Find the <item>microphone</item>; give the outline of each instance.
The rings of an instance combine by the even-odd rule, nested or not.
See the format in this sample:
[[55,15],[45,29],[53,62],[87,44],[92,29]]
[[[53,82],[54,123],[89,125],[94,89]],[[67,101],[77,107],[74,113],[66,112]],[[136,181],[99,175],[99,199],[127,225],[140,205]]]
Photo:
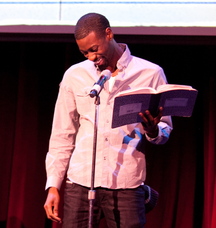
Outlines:
[[89,94],[92,98],[99,95],[99,94],[103,88],[106,81],[110,79],[111,75],[111,72],[108,70],[103,70],[101,73],[101,75],[99,79],[93,86]]

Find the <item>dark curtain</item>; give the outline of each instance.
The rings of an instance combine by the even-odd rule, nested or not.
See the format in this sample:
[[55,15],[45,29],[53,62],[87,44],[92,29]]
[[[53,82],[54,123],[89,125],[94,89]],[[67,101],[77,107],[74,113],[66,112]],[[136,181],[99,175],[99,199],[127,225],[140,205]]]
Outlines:
[[[62,227],[47,221],[43,207],[46,198],[45,185],[46,178],[45,167],[45,160],[51,128],[54,105],[58,91],[58,87],[64,72],[69,66],[83,59],[74,42],[44,41],[40,42],[36,41],[21,40],[5,41],[0,42],[0,124],[0,228],[37,228]],[[132,53],[136,55],[154,62],[162,66],[170,83],[191,85],[199,91],[198,97],[192,117],[188,118],[178,117],[173,117],[174,130],[168,143],[159,147],[146,142],[147,174],[146,183],[158,191],[160,195],[158,204],[154,210],[147,214],[147,228],[212,228],[216,226],[216,186],[215,177],[216,173],[215,164],[216,157],[215,152],[215,136],[216,124],[215,120],[216,84],[215,77],[216,47],[215,43],[211,44],[206,43],[202,44],[191,43],[166,42],[162,45],[161,41],[148,42],[135,36],[127,39]],[[101,227],[105,227],[105,221],[101,222]],[[175,41],[175,37],[171,38]]]
[[204,200],[205,202],[204,207],[204,211],[203,228],[212,228],[216,227],[216,165],[215,167],[216,161],[216,153],[215,155],[216,147],[215,143],[216,139],[216,122],[215,118],[216,104],[216,92],[215,94],[216,82],[215,77],[212,76],[209,81],[210,82],[209,87],[207,94],[205,98],[206,103],[205,110],[206,110],[205,115],[205,126],[204,130],[205,134],[204,141],[204,167],[205,165],[204,174]]

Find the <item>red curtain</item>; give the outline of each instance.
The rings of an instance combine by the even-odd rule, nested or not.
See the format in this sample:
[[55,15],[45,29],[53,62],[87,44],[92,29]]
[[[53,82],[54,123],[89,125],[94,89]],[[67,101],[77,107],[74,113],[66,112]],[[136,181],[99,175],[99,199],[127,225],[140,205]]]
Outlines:
[[204,168],[205,166],[204,173],[204,211],[203,228],[216,228],[216,164],[216,153],[215,155],[216,147],[216,123],[215,119],[216,103],[216,97],[215,90],[216,82],[214,77],[211,77],[210,82],[208,93],[208,96],[206,96],[206,104],[205,111],[206,109],[205,119],[206,123],[205,127],[204,152]]
[[[0,178],[0,227],[7,228],[38,228],[61,227],[61,225],[53,224],[46,219],[43,207],[46,196],[44,188],[46,179],[45,168],[45,161],[52,121],[53,110],[58,90],[58,85],[65,70],[70,65],[83,59],[74,43],[44,42],[0,42],[1,55],[0,80]],[[148,59],[161,65],[167,74],[170,83],[191,84],[199,90],[199,95],[192,118],[173,117],[174,130],[168,143],[160,146],[146,144],[147,171],[147,178],[146,183],[158,191],[160,195],[157,207],[147,215],[147,223],[146,228],[202,228],[213,228],[216,224],[216,214],[215,158],[215,99],[216,93],[214,80],[207,84],[209,78],[199,78],[199,74],[205,73],[206,67],[201,65],[203,60],[197,52],[201,53],[210,60],[214,51],[209,52],[205,47],[180,47],[176,45],[157,45],[151,46],[143,44],[131,45],[132,54]],[[214,68],[206,63],[210,72],[214,73]],[[105,228],[105,221],[101,221],[101,228]],[[203,111],[203,103],[208,104]],[[174,48],[177,53],[173,59]],[[191,54],[194,59],[188,58]]]
[[[56,75],[63,75],[59,70],[63,66],[60,62],[57,69],[55,66],[57,58],[50,59],[50,49],[54,48],[54,44],[50,44],[48,48],[46,44],[34,43],[34,46],[30,43],[5,43],[1,45],[0,94],[1,113],[0,118],[0,132],[1,138],[0,142],[1,154],[0,164],[1,174],[0,181],[1,185],[0,192],[0,221],[1,227],[14,228],[32,228],[45,227],[46,222],[43,206],[45,198],[45,181],[44,162],[46,153],[48,146],[49,135],[51,127],[52,111],[54,107],[54,102],[58,88],[59,81]],[[60,47],[58,53],[63,56]]]

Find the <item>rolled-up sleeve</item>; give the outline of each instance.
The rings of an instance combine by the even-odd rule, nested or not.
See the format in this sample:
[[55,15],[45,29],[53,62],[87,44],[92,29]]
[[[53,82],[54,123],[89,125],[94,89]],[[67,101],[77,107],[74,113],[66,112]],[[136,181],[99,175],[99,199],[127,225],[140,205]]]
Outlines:
[[168,140],[171,132],[173,128],[172,123],[171,117],[169,116],[166,116],[162,117],[160,122],[158,124],[158,136],[154,138],[149,137],[146,133],[145,136],[146,134],[146,139],[150,142],[154,144],[165,144]]

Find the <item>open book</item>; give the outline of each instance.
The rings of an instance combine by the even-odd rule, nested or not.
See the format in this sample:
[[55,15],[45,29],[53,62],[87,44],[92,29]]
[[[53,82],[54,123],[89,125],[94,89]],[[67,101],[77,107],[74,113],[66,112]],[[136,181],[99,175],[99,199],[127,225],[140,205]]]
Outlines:
[[158,87],[157,91],[154,89],[149,87],[145,87],[123,91],[116,95],[114,102],[114,106],[112,124],[112,128],[118,127],[123,125],[141,122],[141,119],[138,114],[140,112],[144,112],[145,110],[149,110],[153,116],[157,115],[159,107],[163,107],[163,116],[173,116],[190,117],[192,114],[196,99],[198,91],[190,86],[185,85],[169,84],[165,84]]

